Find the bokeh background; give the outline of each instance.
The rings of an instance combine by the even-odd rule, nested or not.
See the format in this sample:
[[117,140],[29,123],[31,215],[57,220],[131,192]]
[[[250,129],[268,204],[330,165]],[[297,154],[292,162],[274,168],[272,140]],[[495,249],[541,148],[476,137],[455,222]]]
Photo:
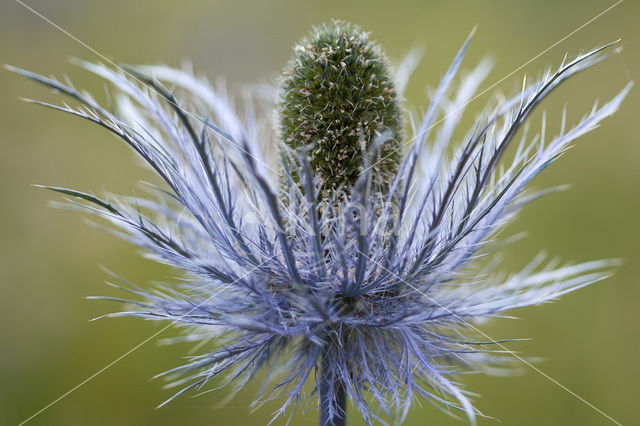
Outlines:
[[[124,145],[93,125],[18,101],[18,96],[54,99],[45,89],[3,70],[0,74],[0,283],[0,425],[19,423],[158,330],[160,325],[133,319],[88,321],[96,316],[119,309],[117,305],[82,299],[88,295],[118,295],[104,283],[102,264],[137,283],[169,279],[173,272],[141,258],[133,247],[83,223],[81,214],[49,208],[47,201],[57,196],[30,186],[39,183],[126,194],[134,193],[138,181],[148,176]],[[436,84],[473,25],[479,25],[464,65],[469,69],[487,54],[495,59],[495,68],[481,88],[488,87],[611,5],[613,1],[590,0],[488,1],[265,1],[245,2],[144,0],[26,0],[28,5],[108,58],[125,63],[164,63],[175,66],[190,58],[196,69],[214,79],[224,75],[232,89],[248,82],[272,82],[290,54],[291,46],[314,25],[335,17],[350,20],[371,31],[392,58],[399,59],[413,46],[423,47],[425,54],[407,90],[407,107],[419,110],[427,105],[428,89]],[[609,256],[625,259],[612,278],[547,305],[514,311],[519,318],[494,321],[481,326],[492,338],[529,337],[530,341],[509,345],[523,355],[543,357],[537,367],[624,425],[639,424],[640,324],[638,317],[640,262],[640,119],[640,90],[635,87],[619,112],[600,128],[581,139],[571,151],[536,180],[537,188],[568,182],[573,189],[541,199],[527,208],[505,236],[527,230],[528,237],[505,250],[502,270],[517,271],[542,249],[564,261],[582,261]],[[158,346],[154,339],[31,420],[32,425],[265,425],[276,405],[271,403],[251,415],[249,403],[258,386],[251,387],[223,407],[217,406],[226,394],[224,390],[196,398],[184,397],[159,410],[153,408],[171,394],[149,378],[178,364],[188,346]],[[590,109],[592,100],[611,98],[629,79],[640,79],[640,3],[626,0],[497,86],[506,93],[518,88],[525,73],[534,77],[547,65],[557,66],[566,52],[572,55],[621,37],[624,50],[593,69],[576,77],[549,98],[546,107],[554,118],[566,103],[574,120]],[[477,405],[484,413],[500,420],[482,419],[481,425],[605,425],[614,423],[538,373],[524,366],[520,375],[504,379],[474,375],[464,378],[468,389],[478,392]],[[4,0],[0,6],[0,62],[59,76],[67,73],[78,86],[103,93],[102,83],[67,62],[70,56],[99,61],[95,54],[14,0]],[[424,402],[412,409],[406,425],[461,425],[466,421],[453,420]],[[292,424],[316,424],[316,413],[294,415]],[[468,111],[479,111],[491,95],[487,94],[470,104]],[[551,119],[551,129],[557,130],[558,119]],[[171,329],[159,337],[175,335]],[[354,416],[349,424],[361,424]]]

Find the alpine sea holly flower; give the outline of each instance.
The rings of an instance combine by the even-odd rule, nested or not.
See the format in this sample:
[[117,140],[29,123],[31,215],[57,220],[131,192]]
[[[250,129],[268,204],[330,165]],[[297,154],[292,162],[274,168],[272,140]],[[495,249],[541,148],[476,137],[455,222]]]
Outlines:
[[[115,234],[142,247],[150,257],[184,271],[184,280],[151,291],[125,286],[134,295],[128,311],[115,314],[175,322],[185,326],[184,340],[201,342],[206,350],[186,364],[165,373],[179,385],[187,384],[176,395],[214,383],[240,390],[259,371],[268,371],[256,403],[279,395],[283,402],[275,417],[318,400],[322,425],[344,425],[348,399],[368,423],[391,417],[401,422],[416,396],[442,407],[460,409],[473,421],[478,413],[454,379],[460,370],[486,370],[505,361],[501,343],[479,338],[475,324],[514,308],[542,303],[606,277],[606,260],[556,268],[538,258],[520,272],[504,279],[478,260],[492,250],[491,241],[524,203],[544,193],[524,193],[530,180],[562,154],[573,140],[598,126],[603,119],[615,112],[630,88],[629,84],[609,102],[595,107],[573,127],[563,124],[558,136],[547,137],[543,118],[541,136],[516,135],[538,104],[564,80],[604,59],[607,45],[576,57],[532,84],[525,84],[521,93],[487,108],[459,146],[451,140],[464,108],[489,69],[484,61],[468,74],[456,90],[454,80],[469,41],[464,44],[433,95],[428,110],[403,144],[403,114],[399,101],[405,80],[394,77],[381,51],[358,27],[337,21],[318,28],[300,43],[284,74],[274,107],[279,109],[279,125],[264,126],[249,104],[243,116],[235,113],[224,93],[186,71],[157,66],[116,69],[80,61],[80,65],[114,85],[117,111],[105,107],[71,85],[22,70],[12,69],[69,97],[80,106],[42,104],[99,124],[129,145],[163,181],[163,187],[150,187],[148,199],[96,195],[55,187],[49,188],[75,198],[74,204],[111,221]],[[400,68],[396,75],[407,76],[407,68]]]

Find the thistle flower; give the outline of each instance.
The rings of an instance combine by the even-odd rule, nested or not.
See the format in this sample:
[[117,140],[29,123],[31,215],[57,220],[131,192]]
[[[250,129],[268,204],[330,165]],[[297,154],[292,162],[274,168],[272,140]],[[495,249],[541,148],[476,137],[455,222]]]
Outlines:
[[[455,379],[457,372],[501,366],[508,357],[493,347],[501,343],[479,338],[475,325],[510,309],[538,304],[605,278],[606,260],[559,267],[538,257],[521,271],[505,278],[477,260],[493,251],[492,237],[507,224],[522,205],[546,192],[526,193],[528,182],[566,150],[570,143],[616,111],[631,85],[602,106],[597,105],[572,128],[563,124],[559,134],[547,139],[543,118],[541,136],[530,137],[525,130],[517,143],[515,136],[537,105],[564,80],[604,59],[606,46],[583,54],[525,87],[516,96],[488,107],[459,146],[452,144],[452,134],[466,105],[489,69],[484,62],[470,72],[454,93],[453,83],[469,41],[465,42],[431,99],[430,105],[405,148],[401,141],[403,119],[390,71],[377,48],[357,27],[337,22],[319,28],[300,44],[280,87],[280,140],[256,120],[250,105],[243,117],[235,113],[224,93],[188,72],[164,67],[136,67],[124,71],[80,61],[80,65],[114,85],[118,110],[108,109],[70,84],[17,69],[12,69],[69,97],[81,106],[42,104],[97,123],[127,143],[163,181],[163,187],[150,187],[148,198],[102,196],[54,187],[49,188],[75,198],[75,204],[110,221],[115,234],[143,248],[150,257],[184,272],[184,279],[149,291],[130,285],[122,286],[132,294],[131,310],[114,314],[175,322],[184,326],[183,340],[200,342],[206,351],[165,374],[184,388],[174,396],[215,383],[239,391],[260,371],[268,372],[255,404],[280,395],[283,403],[274,418],[300,406],[319,405],[321,425],[340,425],[345,423],[347,399],[369,424],[390,417],[401,422],[416,396],[443,408],[461,409],[473,424],[477,411]],[[291,151],[290,162],[277,163],[267,153]],[[350,99],[357,114],[341,113]],[[349,98],[358,88],[361,77],[363,98]],[[327,74],[319,73],[325,53]],[[316,111],[324,104],[331,115]],[[341,69],[333,62],[349,59]],[[357,64],[371,60],[371,69]],[[348,152],[348,164],[341,159]]]

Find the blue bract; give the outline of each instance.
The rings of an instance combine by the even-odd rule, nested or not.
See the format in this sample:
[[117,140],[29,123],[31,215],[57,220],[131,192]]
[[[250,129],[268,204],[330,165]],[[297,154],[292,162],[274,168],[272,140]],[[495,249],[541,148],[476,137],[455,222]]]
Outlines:
[[[69,84],[21,70],[16,71],[67,96],[80,106],[49,106],[99,124],[129,145],[162,180],[162,187],[149,187],[148,198],[98,196],[68,189],[50,188],[73,197],[74,203],[112,222],[115,234],[143,248],[150,257],[184,272],[184,279],[149,291],[123,285],[132,295],[131,310],[115,314],[176,322],[184,326],[182,339],[201,343],[199,356],[165,374],[186,390],[226,385],[238,392],[260,371],[264,382],[255,403],[280,395],[283,403],[276,416],[319,401],[323,425],[344,424],[346,400],[369,422],[391,418],[401,422],[416,396],[442,407],[461,409],[472,422],[478,413],[454,379],[458,371],[485,370],[504,364],[501,343],[482,337],[475,324],[511,309],[543,302],[604,278],[608,261],[597,261],[556,268],[538,257],[521,271],[505,278],[492,272],[490,262],[477,262],[493,249],[489,244],[523,204],[544,193],[525,193],[529,181],[567,150],[570,143],[616,111],[631,86],[600,107],[596,106],[573,127],[564,125],[557,136],[542,135],[533,137],[519,130],[539,103],[564,80],[604,59],[606,46],[581,55],[525,87],[515,97],[491,104],[459,145],[451,140],[464,109],[489,69],[483,61],[457,85],[452,84],[469,41],[465,43],[433,95],[427,112],[402,144],[400,139],[402,118],[399,105],[375,110],[379,117],[367,126],[349,122],[349,114],[332,111],[354,135],[342,140],[329,123],[319,121],[309,142],[299,143],[295,132],[285,131],[286,142],[278,139],[271,124],[247,103],[239,116],[224,93],[186,71],[163,67],[111,68],[82,61],[80,65],[113,84],[116,109],[107,108]],[[359,171],[330,188],[341,195],[320,196],[331,174],[315,157],[332,158],[331,145],[346,140],[352,147],[357,139],[363,143],[348,153]],[[347,65],[326,71],[328,92],[319,92],[330,109],[345,80],[350,94],[356,87]],[[294,112],[278,101],[270,105],[295,125],[296,114],[304,114],[304,96],[314,96],[312,74],[297,76],[295,84],[309,85],[308,92],[294,95],[301,103]],[[377,76],[378,89],[397,87],[398,93],[387,93],[395,103],[405,83],[403,77],[392,85],[390,76]],[[384,168],[385,184],[376,186],[383,196],[372,196],[384,159],[397,157],[395,165]],[[350,47],[358,47],[360,33],[345,23]],[[279,154],[293,150],[292,162],[284,167]],[[398,71],[397,76],[407,76],[411,58]],[[358,101],[380,108],[379,98],[368,102],[367,95]],[[302,123],[313,128],[312,114]],[[394,146],[381,155],[380,146]]]

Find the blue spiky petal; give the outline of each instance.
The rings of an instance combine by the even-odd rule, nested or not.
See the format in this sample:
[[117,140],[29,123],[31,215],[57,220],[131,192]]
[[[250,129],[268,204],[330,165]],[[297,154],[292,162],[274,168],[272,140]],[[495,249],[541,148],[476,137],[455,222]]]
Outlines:
[[[417,396],[438,406],[463,410],[472,422],[478,413],[455,380],[457,372],[500,365],[505,357],[493,349],[496,343],[481,339],[473,325],[511,309],[545,302],[604,278],[608,262],[600,261],[557,267],[538,258],[520,272],[504,278],[474,260],[492,251],[492,240],[523,204],[540,194],[524,193],[530,180],[561,155],[576,138],[593,129],[618,109],[630,86],[602,106],[596,106],[573,127],[566,126],[553,138],[541,137],[515,136],[537,105],[564,80],[602,60],[606,54],[603,47],[582,55],[524,87],[521,93],[486,110],[460,146],[453,143],[452,134],[467,103],[489,69],[484,61],[454,91],[453,82],[468,43],[462,48],[434,94],[424,119],[416,126],[384,200],[368,196],[377,153],[363,153],[363,172],[339,203],[318,197],[321,181],[304,155],[297,159],[301,175],[295,179],[278,161],[281,145],[267,124],[251,110],[242,118],[234,112],[224,93],[188,72],[164,67],[139,67],[122,71],[82,61],[80,65],[109,82],[114,88],[117,111],[101,106],[88,94],[76,90],[72,85],[21,70],[14,70],[71,98],[81,106],[50,106],[101,125],[129,145],[163,181],[163,188],[151,188],[149,198],[103,196],[50,187],[75,199],[75,203],[111,222],[115,234],[143,248],[150,257],[184,272],[184,279],[152,291],[125,286],[132,295],[131,310],[119,314],[184,324],[184,340],[204,342],[206,350],[186,364],[166,373],[187,391],[215,383],[239,390],[259,371],[269,371],[257,402],[276,396],[284,397],[278,415],[317,400],[318,388],[326,386],[330,418],[342,415],[334,384],[341,383],[348,398],[369,424],[389,416],[400,422]],[[504,155],[513,146],[513,156]],[[305,392],[309,382],[314,392]]]

